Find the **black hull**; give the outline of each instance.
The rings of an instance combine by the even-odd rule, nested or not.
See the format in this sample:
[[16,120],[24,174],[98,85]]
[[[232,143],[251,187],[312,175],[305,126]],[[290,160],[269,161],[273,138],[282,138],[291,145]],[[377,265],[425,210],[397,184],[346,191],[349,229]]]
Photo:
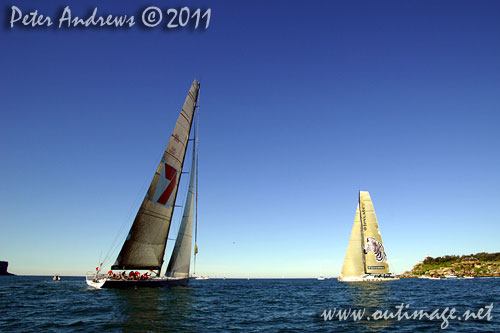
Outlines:
[[161,279],[139,280],[119,280],[107,279],[101,288],[114,288],[118,289],[129,288],[155,288],[164,287],[183,286],[187,286],[189,282],[189,278],[185,278],[183,279]]

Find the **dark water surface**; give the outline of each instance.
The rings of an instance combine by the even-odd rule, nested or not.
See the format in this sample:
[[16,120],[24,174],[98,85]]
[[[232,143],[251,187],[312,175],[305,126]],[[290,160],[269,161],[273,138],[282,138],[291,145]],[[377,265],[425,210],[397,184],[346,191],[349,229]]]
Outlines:
[[[21,331],[25,332],[70,331],[126,331],[130,332],[145,331],[179,332],[232,331],[238,330],[253,331],[395,331],[402,332],[425,331],[439,331],[444,320],[373,320],[366,317],[375,315],[377,310],[389,310],[396,315],[395,305],[410,304],[406,311],[425,310],[431,313],[434,309],[455,308],[457,317],[470,310],[477,314],[477,310],[493,303],[491,318],[462,320],[450,319],[446,331],[483,331],[500,332],[500,279],[444,280],[405,279],[398,281],[360,284],[340,283],[333,279],[322,281],[310,279],[239,279],[192,281],[188,288],[179,288],[113,290],[109,289],[95,290],[87,287],[83,277],[63,277],[61,282],[53,282],[50,277],[2,276],[0,280],[0,332]],[[339,321],[338,317],[330,321],[324,321],[321,315],[325,309],[366,309],[365,316],[361,321],[353,321],[352,317],[345,321]]]

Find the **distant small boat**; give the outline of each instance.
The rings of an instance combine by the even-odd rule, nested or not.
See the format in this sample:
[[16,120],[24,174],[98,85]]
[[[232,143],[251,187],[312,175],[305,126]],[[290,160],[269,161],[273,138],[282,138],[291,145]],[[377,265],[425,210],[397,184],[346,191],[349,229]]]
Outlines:
[[417,278],[422,279],[428,279],[431,277],[427,276],[423,275],[424,276],[420,276]]
[[441,278],[439,277],[431,277],[428,279],[433,280],[441,280]]
[[474,279],[474,277],[472,276],[464,276],[464,279]]
[[445,278],[448,279],[456,279],[459,278],[455,275],[446,275]]
[[211,278],[207,276],[199,276],[201,277],[197,277],[194,279],[199,280],[208,280]]
[[60,277],[59,274],[55,274],[57,275],[54,275],[53,280],[54,281],[60,281]]
[[317,279],[321,281],[326,279],[324,278],[326,277],[321,276],[317,278]]

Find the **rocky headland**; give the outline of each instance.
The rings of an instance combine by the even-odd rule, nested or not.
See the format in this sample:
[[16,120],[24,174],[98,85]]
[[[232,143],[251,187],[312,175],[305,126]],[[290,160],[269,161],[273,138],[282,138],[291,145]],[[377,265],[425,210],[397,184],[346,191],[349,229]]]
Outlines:
[[15,274],[10,273],[7,271],[8,267],[8,262],[4,261],[0,261],[0,275],[13,275]]
[[447,255],[435,258],[427,257],[422,261],[418,263],[409,271],[404,272],[400,277],[404,278],[419,277],[423,276],[430,277],[443,277],[451,275],[454,275],[458,277],[470,276],[475,277],[485,277],[500,276],[500,253],[488,253],[482,252],[474,254],[458,256],[454,255]]

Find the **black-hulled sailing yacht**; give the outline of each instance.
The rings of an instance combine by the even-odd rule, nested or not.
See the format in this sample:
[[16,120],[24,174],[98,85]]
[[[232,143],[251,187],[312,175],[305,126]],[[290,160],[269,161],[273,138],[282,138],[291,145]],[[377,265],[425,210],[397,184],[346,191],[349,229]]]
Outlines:
[[[168,264],[165,276],[160,276],[170,227],[176,200],[180,178],[183,171],[184,161],[191,131],[194,122],[200,86],[196,78],[192,84],[162,158],[157,168],[152,181],[115,263],[111,266],[111,270],[148,270],[154,272],[155,276],[145,274],[130,277],[124,274],[117,274],[110,272],[100,275],[101,267],[97,269],[96,273],[87,274],[87,284],[95,288],[156,287],[174,285],[187,285],[189,281],[193,228],[193,222],[196,202],[197,162],[197,132],[195,127],[194,133],[192,161],[188,192],[181,222],[173,251]],[[195,243],[195,256],[198,249]]]

